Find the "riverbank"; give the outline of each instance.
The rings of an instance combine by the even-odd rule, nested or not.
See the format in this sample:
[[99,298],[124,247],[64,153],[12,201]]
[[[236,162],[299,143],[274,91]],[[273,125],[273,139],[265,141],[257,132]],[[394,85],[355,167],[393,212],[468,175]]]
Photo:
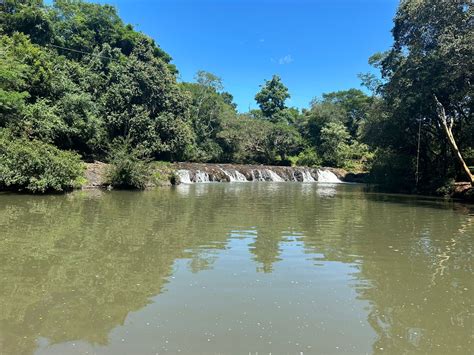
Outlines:
[[[363,183],[368,184],[368,175],[364,173],[353,173],[339,168],[323,167],[319,168],[242,164],[222,164],[177,162],[179,163],[152,162],[150,178],[147,184],[148,189],[165,186],[194,183],[219,182],[269,181],[282,182],[286,181],[303,182]],[[96,161],[92,163],[86,163],[85,181],[81,189],[110,188],[107,182],[107,172],[108,164]],[[474,203],[474,190],[469,183],[457,182],[449,194],[443,197]]]
[[452,192],[451,195],[452,198],[458,199],[472,203],[474,203],[474,187],[472,187],[470,183],[466,182],[459,182],[454,184],[454,187]]

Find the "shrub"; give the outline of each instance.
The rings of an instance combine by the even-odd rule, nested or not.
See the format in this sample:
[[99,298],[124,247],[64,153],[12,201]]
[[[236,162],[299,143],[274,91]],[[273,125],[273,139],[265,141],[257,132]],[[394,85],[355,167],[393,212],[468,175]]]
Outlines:
[[151,178],[151,174],[149,166],[149,160],[144,155],[141,150],[132,147],[128,140],[124,139],[119,139],[114,142],[111,148],[109,155],[110,166],[107,173],[107,182],[114,187],[129,189],[144,189]]
[[350,135],[347,129],[343,124],[336,122],[330,122],[323,126],[321,130],[321,142],[320,146],[323,163],[330,166],[337,167],[342,167],[349,156],[350,152],[349,139],[350,141]]
[[68,151],[63,151],[49,144],[36,140],[30,140],[26,138],[16,138],[6,131],[0,131],[0,187],[20,191],[24,190],[35,193],[42,193],[50,191],[64,191],[79,187],[84,180],[83,174],[84,170],[84,166],[78,154]]
[[301,152],[296,158],[295,164],[301,166],[316,167],[320,166],[322,161],[320,157],[314,148],[307,148]]

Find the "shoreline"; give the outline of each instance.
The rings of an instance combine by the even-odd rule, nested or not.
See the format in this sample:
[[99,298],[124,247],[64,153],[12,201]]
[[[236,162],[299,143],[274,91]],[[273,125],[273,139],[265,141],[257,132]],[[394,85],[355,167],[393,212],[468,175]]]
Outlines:
[[[148,183],[146,189],[148,190],[160,187],[178,185],[180,184],[172,181],[177,171],[181,169],[199,169],[204,171],[223,168],[232,169],[236,168],[240,170],[251,169],[271,169],[277,170],[300,169],[312,169],[314,168],[302,167],[274,166],[270,165],[217,163],[198,163],[188,162],[166,163],[158,162],[152,169],[153,180]],[[434,194],[416,193],[399,192],[379,190],[368,182],[366,173],[358,173],[350,172],[340,168],[322,167],[321,169],[327,170],[332,172],[340,179],[342,183],[351,183],[364,184],[372,187],[373,191],[380,193],[388,193],[398,195],[406,195],[444,199],[467,203],[474,203],[474,188],[469,183],[463,182],[457,182],[453,187],[453,191],[448,195],[443,196]],[[85,176],[86,182],[79,190],[104,189],[113,189],[105,181],[106,170],[109,164],[97,161],[93,163],[85,163],[86,167]],[[212,182],[229,182],[228,180],[223,179],[221,180]]]

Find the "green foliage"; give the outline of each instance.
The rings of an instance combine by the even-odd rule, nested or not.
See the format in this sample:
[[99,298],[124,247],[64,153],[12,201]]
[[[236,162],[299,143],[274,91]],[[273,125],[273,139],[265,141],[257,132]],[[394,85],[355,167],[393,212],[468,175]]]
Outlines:
[[350,90],[327,93],[322,95],[324,103],[331,104],[340,109],[342,112],[343,117],[340,118],[342,123],[346,126],[352,138],[357,138],[358,129],[360,124],[366,119],[367,112],[372,99],[360,90],[356,89],[348,89]]
[[325,165],[337,167],[342,167],[349,156],[349,149],[350,151],[349,141],[350,135],[347,129],[343,124],[336,122],[328,122],[321,130],[321,143],[320,147],[321,151],[321,156]]
[[285,123],[279,123],[277,124],[273,124],[270,131],[270,143],[269,150],[274,151],[274,155],[278,155],[282,162],[286,161],[288,156],[297,154],[302,149],[303,141],[300,134],[296,128]]
[[344,125],[353,140],[359,139],[359,134],[360,126],[366,121],[368,112],[373,99],[364,94],[362,91],[354,89],[348,89],[350,90],[327,93],[322,95],[322,99],[314,99],[311,103],[311,108],[305,112],[302,118],[302,122],[299,122],[303,136],[313,144],[317,146],[321,143],[321,131],[326,124],[333,123],[338,123]]
[[322,162],[321,158],[317,152],[312,146],[311,148],[307,148],[300,152],[297,156],[295,162],[296,165],[300,166],[317,167],[321,166]]
[[228,118],[222,122],[222,128],[217,134],[217,139],[224,152],[223,161],[229,162],[248,163],[268,163],[274,161],[275,157],[275,153],[272,149],[271,138],[272,129],[273,125],[269,121],[256,119],[242,114],[241,116]]
[[348,151],[348,155],[347,159],[344,163],[343,168],[349,171],[354,172],[366,172],[370,170],[372,162],[374,157],[374,153],[370,149],[368,145],[361,143],[357,141],[353,141],[350,145]]
[[285,103],[286,99],[290,98],[290,94],[288,92],[288,88],[281,82],[281,78],[277,75],[274,75],[271,80],[265,80],[265,83],[261,87],[260,92],[256,94],[255,99],[259,105],[264,117],[269,119],[275,122],[278,119],[275,116],[278,112],[286,108]]
[[124,64],[116,61],[110,63],[106,90],[103,96],[103,105],[101,109],[108,135],[108,140],[111,141],[118,137],[129,137],[131,144],[139,148],[149,155],[157,157],[167,157],[171,159],[182,158],[183,148],[193,140],[188,124],[187,96],[180,90],[164,62],[153,57],[153,53],[144,45],[138,45]]
[[15,60],[13,53],[15,45],[14,41],[10,38],[6,36],[2,36],[0,39],[2,49],[0,52],[0,127],[5,126],[8,120],[18,115],[22,110],[25,104],[25,100],[29,95],[26,90],[26,76],[28,69],[26,65]]
[[83,181],[83,174],[84,166],[77,154],[67,151],[62,151],[52,145],[35,140],[31,140],[24,138],[15,138],[8,132],[4,130],[0,132],[0,187],[36,193],[42,193],[50,191],[63,191],[79,187]]
[[211,73],[203,71],[199,71],[196,75],[196,83],[183,83],[182,88],[191,96],[191,108],[190,112],[192,128],[195,135],[195,142],[189,147],[187,155],[190,160],[205,162],[212,161],[216,162],[222,159],[223,153],[222,147],[216,141],[218,132],[222,129],[222,121],[236,117],[235,105],[232,101],[232,95],[223,91],[223,85],[221,79],[215,75]]
[[414,176],[414,170],[411,170],[407,175],[407,169],[413,169],[414,165],[413,157],[407,155],[403,155],[395,151],[387,149],[378,149],[375,153],[370,173],[370,181],[381,186],[386,189],[396,191],[412,192],[414,189],[414,181],[412,177]]
[[150,168],[148,159],[144,156],[143,152],[136,148],[133,148],[129,140],[125,139],[117,139],[112,146],[109,155],[109,160],[110,166],[107,175],[107,180],[110,185],[117,188],[121,188],[144,189],[150,180],[151,176]]
[[[464,175],[454,154],[449,148],[446,136],[439,122],[434,99],[434,94],[438,97],[445,109],[449,119],[453,124],[453,134],[462,153],[474,147],[472,85],[473,80],[472,61],[474,54],[473,8],[471,1],[452,1],[408,0],[400,3],[394,22],[393,35],[394,43],[390,51],[372,58],[372,63],[381,70],[382,77],[377,90],[380,97],[368,113],[368,118],[363,127],[363,141],[382,152],[376,154],[372,175],[380,183],[387,182],[380,173],[381,159],[387,157],[396,162],[400,161],[400,188],[406,189],[406,179],[410,180],[413,186],[416,182],[416,159],[419,154],[418,175],[418,189],[424,188],[431,192],[452,179],[463,179]],[[393,186],[392,181],[388,181],[388,186]]]
[[21,32],[29,36],[34,42],[43,44],[48,42],[51,40],[53,33],[53,25],[51,19],[51,13],[44,5],[42,0],[2,0],[2,10],[0,13],[0,19],[1,29],[6,33],[10,35],[16,31]]

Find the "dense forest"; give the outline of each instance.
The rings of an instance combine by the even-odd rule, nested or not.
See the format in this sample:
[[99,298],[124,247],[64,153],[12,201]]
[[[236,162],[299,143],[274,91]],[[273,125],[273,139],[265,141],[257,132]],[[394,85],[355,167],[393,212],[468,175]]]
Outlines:
[[364,90],[356,89],[327,93],[314,99],[307,109],[300,110],[286,105],[290,93],[278,75],[263,80],[255,99],[260,109],[244,113],[238,113],[231,93],[224,90],[222,78],[205,71],[198,71],[194,82],[180,82],[171,57],[152,39],[121,20],[114,7],[75,0],[57,0],[46,6],[42,0],[2,0],[0,6],[0,187],[34,192],[61,191],[80,185],[83,174],[83,161],[102,160],[115,167],[110,179],[141,188],[149,161],[221,162],[340,167],[355,172],[368,172],[369,181],[387,189],[409,192],[447,193],[455,181],[474,181],[469,168],[474,162],[474,132],[472,90],[474,63],[474,19],[472,1],[402,0],[394,19],[393,44],[386,52],[375,54],[368,60],[380,74],[362,73],[360,77]]

